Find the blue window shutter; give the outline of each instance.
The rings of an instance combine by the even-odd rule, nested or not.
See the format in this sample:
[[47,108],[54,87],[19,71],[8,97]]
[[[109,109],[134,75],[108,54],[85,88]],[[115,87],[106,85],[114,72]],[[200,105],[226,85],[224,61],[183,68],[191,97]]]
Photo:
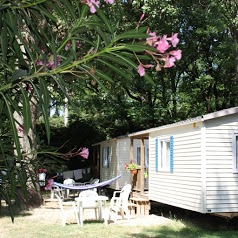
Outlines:
[[158,172],[159,163],[159,159],[158,156],[159,158],[158,153],[159,153],[158,150],[159,150],[158,145],[158,138],[156,138],[155,143],[155,161],[156,165],[155,163],[156,172]]
[[170,138],[170,172],[173,173],[174,165],[174,139],[172,135]]

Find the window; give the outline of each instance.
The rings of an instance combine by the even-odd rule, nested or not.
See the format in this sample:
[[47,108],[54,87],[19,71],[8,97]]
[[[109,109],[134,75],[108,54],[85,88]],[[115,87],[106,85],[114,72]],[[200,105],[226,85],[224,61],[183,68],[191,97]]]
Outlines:
[[233,135],[233,171],[234,173],[238,173],[238,132],[235,132]]
[[145,148],[145,165],[144,165],[146,169],[149,165],[149,148]]
[[[149,164],[149,148],[147,147],[145,147],[145,154],[144,163],[144,167],[145,167],[147,168]],[[136,150],[136,164],[141,165],[141,147],[137,147]]]
[[141,165],[141,149],[142,148],[138,147],[136,149],[136,164]]
[[156,171],[162,171],[173,172],[173,136],[169,137],[171,138],[165,139],[161,139],[156,138]]
[[107,168],[109,167],[109,153],[110,151],[108,145],[107,147],[103,147],[102,150],[102,167]]

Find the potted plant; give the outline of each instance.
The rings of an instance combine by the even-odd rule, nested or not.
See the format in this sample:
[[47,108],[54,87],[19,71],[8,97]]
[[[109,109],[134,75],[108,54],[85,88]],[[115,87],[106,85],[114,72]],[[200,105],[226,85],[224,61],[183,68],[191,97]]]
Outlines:
[[125,169],[129,171],[133,174],[136,174],[138,169],[140,168],[140,166],[133,162],[128,164],[127,162],[125,165]]

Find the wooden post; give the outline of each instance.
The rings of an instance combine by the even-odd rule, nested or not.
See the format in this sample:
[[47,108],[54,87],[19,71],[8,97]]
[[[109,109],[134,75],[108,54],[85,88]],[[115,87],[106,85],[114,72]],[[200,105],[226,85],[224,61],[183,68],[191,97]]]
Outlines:
[[134,142],[133,138],[130,138],[131,143],[130,144],[130,162],[131,164],[134,160],[134,146],[133,142]]
[[[130,143],[131,141],[130,146],[130,163],[134,162],[134,149],[133,138],[130,138]],[[132,192],[134,188],[135,188],[136,184],[136,176],[130,173],[130,179],[132,187]]]

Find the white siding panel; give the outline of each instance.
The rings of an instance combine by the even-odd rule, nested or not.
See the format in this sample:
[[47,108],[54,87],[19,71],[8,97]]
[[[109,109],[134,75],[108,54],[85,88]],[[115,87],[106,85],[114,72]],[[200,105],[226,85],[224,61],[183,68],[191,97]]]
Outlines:
[[[185,126],[183,130],[173,131],[166,130],[164,133],[160,131],[159,135],[154,134],[151,136],[149,141],[150,145],[150,149],[149,194],[149,199],[159,202],[195,211],[201,211],[201,153],[200,149],[201,141],[201,136],[199,131],[191,125]],[[159,138],[159,139],[170,135],[174,135],[174,169],[173,173],[159,172],[155,172],[155,138]]]
[[128,138],[121,138],[117,140],[118,147],[117,164],[117,173],[118,175],[122,174],[123,175],[117,182],[117,186],[115,187],[112,188],[118,190],[119,190],[126,184],[130,183],[130,174],[129,172],[125,170],[125,164],[130,162],[130,139]]
[[[194,199],[191,203],[191,201],[187,201],[186,197],[182,197],[185,198],[180,200],[182,201],[178,201],[174,195],[170,197],[167,197],[159,194],[155,194],[155,196],[150,198],[152,199],[151,200],[166,204],[178,207],[189,210],[191,210],[199,212],[201,211],[201,204],[198,199]],[[198,202],[195,202],[196,201]]]
[[[195,211],[212,213],[219,212],[238,212],[238,174],[233,174],[232,134],[238,131],[238,119],[237,114],[215,118],[202,122],[188,124],[165,128],[158,131],[154,131],[150,133],[149,148],[150,146],[149,189],[149,198],[155,201]],[[174,166],[173,173],[168,173],[156,172],[155,167],[155,138],[162,139],[174,135]]]
[[[113,139],[107,141],[101,142],[100,145],[101,150],[100,159],[101,157],[100,166],[100,181],[104,181],[110,179],[119,175],[122,174],[122,177],[109,185],[110,188],[113,189],[118,190],[122,188],[126,183],[130,183],[130,173],[129,173],[125,170],[124,165],[130,161],[130,139],[127,137],[123,138]],[[107,168],[102,167],[102,148],[109,146],[110,150],[110,154],[109,167]]]
[[216,183],[227,182],[231,182],[229,183],[235,182],[237,183],[238,182],[238,178],[231,175],[230,176],[226,176],[222,177],[217,176],[215,177],[216,176],[208,177],[207,175],[207,183],[212,182],[214,182],[214,177],[216,181]]
[[[211,195],[210,193],[209,198],[208,200],[207,198],[207,204],[212,203],[217,199],[217,196],[215,195]],[[237,194],[233,194],[229,195],[229,201],[230,199],[237,200],[238,200],[238,192]],[[220,200],[218,201],[223,200],[227,200],[227,193],[224,195],[220,194],[219,196]]]
[[206,122],[207,129],[206,142],[206,176],[207,180],[206,187],[207,190],[206,195],[206,208],[208,212],[238,212],[238,204],[237,200],[238,196],[238,180],[237,175],[233,173],[232,135],[234,131],[237,131],[238,127],[238,120],[233,116],[226,116],[228,117],[219,118]]
[[238,190],[228,191],[215,190],[211,191],[213,190],[208,190],[207,193],[208,197],[207,200],[211,199],[210,196],[213,197],[213,200],[215,195],[217,197],[215,198],[216,200],[218,196],[219,198],[221,197],[225,198],[223,197],[227,196],[225,197],[229,196],[229,197],[233,195],[238,195]]

